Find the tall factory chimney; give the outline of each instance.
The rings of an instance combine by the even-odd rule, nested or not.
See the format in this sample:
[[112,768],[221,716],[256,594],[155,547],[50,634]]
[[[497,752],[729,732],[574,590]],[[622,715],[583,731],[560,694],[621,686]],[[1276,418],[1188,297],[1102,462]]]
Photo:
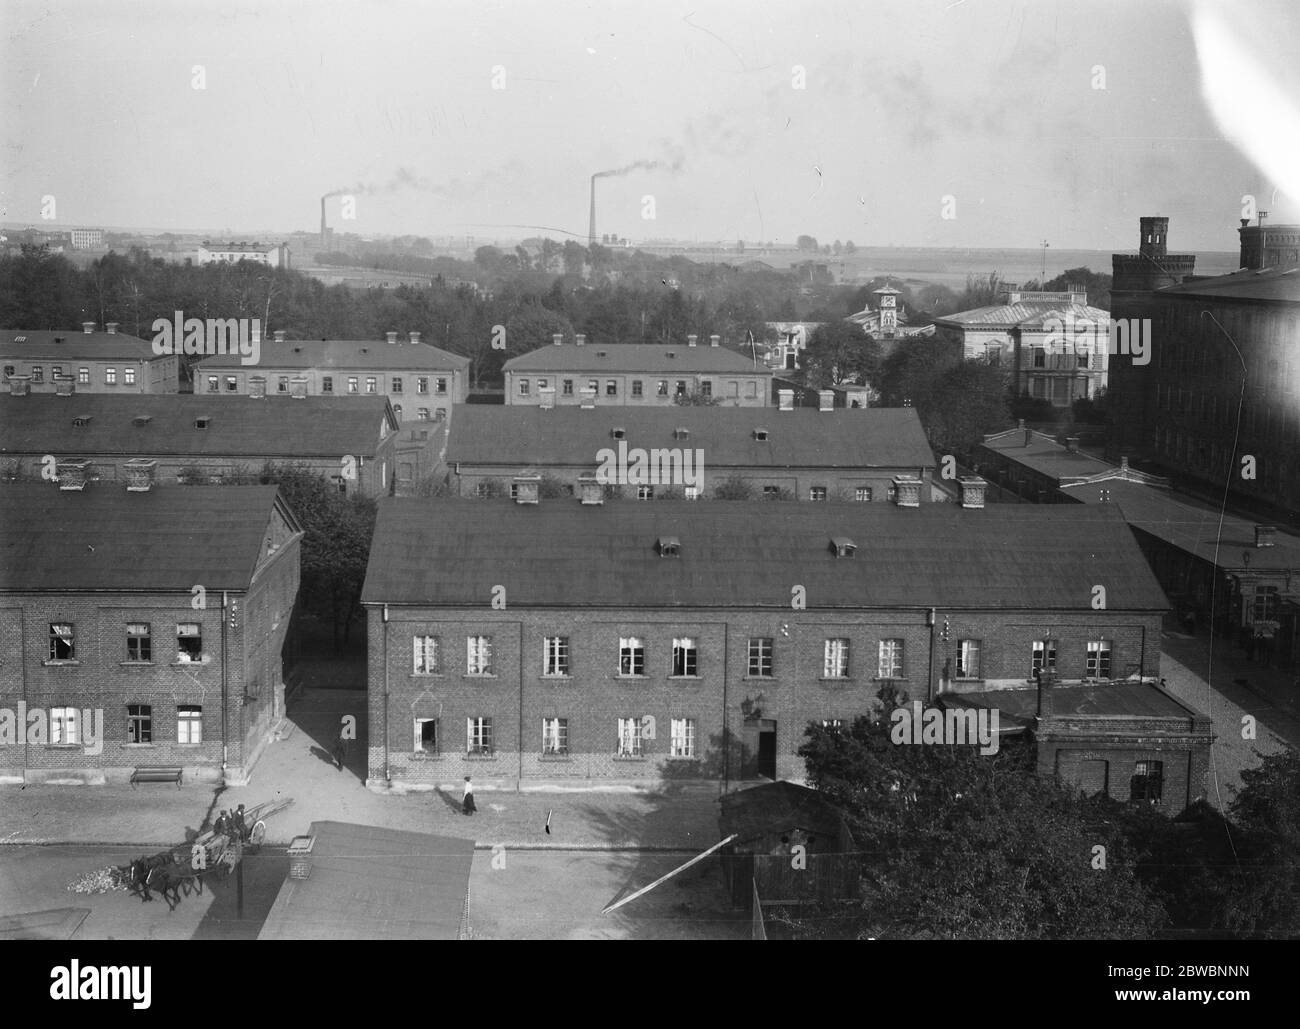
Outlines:
[[596,182],[597,176],[593,175],[591,179],[590,196],[589,239],[589,246],[593,245],[597,242],[596,231]]
[[320,203],[321,208],[320,225],[320,243],[323,250],[328,248],[328,237],[326,217],[326,196],[322,196]]

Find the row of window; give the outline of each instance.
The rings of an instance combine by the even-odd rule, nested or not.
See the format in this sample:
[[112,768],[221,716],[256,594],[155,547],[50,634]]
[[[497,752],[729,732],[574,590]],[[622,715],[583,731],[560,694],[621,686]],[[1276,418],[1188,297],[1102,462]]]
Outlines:
[[[658,380],[655,386],[655,395],[659,397],[685,397],[688,392],[688,380]],[[575,391],[575,380],[571,378],[560,379],[560,391],[563,396],[573,396]],[[533,379],[521,378],[518,382],[518,395],[524,397],[531,396]],[[617,397],[619,393],[619,384],[617,379],[606,379],[604,392],[607,397]],[[645,396],[643,380],[636,379],[630,382],[630,395],[634,397]],[[711,380],[701,380],[699,384],[700,396],[713,397],[713,384]],[[599,395],[601,380],[593,378],[586,380],[586,391]],[[757,382],[746,381],[745,398],[753,399],[757,397]],[[740,397],[740,382],[731,380],[728,384],[730,398]],[[541,393],[551,388],[549,378],[537,378],[536,383],[537,392]],[[673,389],[670,395],[670,381]]]
[[[655,739],[652,719],[642,715],[616,718],[613,753],[622,757],[643,757],[647,750],[647,742]],[[564,717],[541,718],[540,753],[544,756],[564,757],[570,754],[571,741],[569,719]],[[667,754],[671,757],[692,758],[696,756],[696,721],[691,718],[670,718]],[[487,716],[466,718],[465,751],[466,755],[489,756],[494,755],[493,719]],[[414,752],[435,755],[442,753],[438,718],[418,718],[414,720]]]
[[[859,502],[872,502],[874,498],[874,488],[867,486],[853,487],[853,500]],[[829,496],[828,486],[820,485],[809,486],[808,501],[827,501]],[[761,498],[769,500],[779,500],[782,495],[782,487],[774,485],[763,485],[761,489]],[[475,485],[475,495],[481,499],[493,496],[493,484],[485,479]],[[654,485],[638,485],[635,494],[637,500],[652,500],[656,497]],[[696,500],[702,495],[699,487],[683,487],[682,495],[685,500]],[[517,499],[518,485],[513,482],[509,488],[511,499]],[[892,500],[896,492],[892,486],[889,491]],[[571,496],[574,488],[570,485],[568,491]]]
[[[445,396],[448,392],[448,377],[416,376],[415,381],[417,395],[430,395],[431,381],[434,395]],[[346,394],[361,394],[361,376],[347,376],[345,386]],[[278,375],[276,381],[276,392],[286,394],[290,393],[291,375]],[[366,376],[364,394],[378,394],[380,381],[378,376]],[[222,377],[218,375],[207,375],[207,393],[220,393]],[[323,375],[321,379],[321,393],[334,394],[334,375]],[[404,380],[401,376],[391,376],[389,393],[404,393]],[[226,392],[237,392],[239,388],[238,376],[228,375],[224,377]]]
[[[439,636],[425,635],[413,637],[413,675],[434,675],[443,674],[443,645]],[[878,641],[873,675],[883,679],[905,679],[904,639],[892,638]],[[570,639],[565,636],[548,636],[543,639],[542,676],[563,677],[572,676]],[[774,637],[750,637],[747,642],[747,675],[757,679],[775,676]],[[492,635],[475,635],[466,638],[466,675],[489,676],[495,673]],[[699,677],[700,671],[698,640],[692,637],[673,637],[671,648],[671,676],[676,677]],[[850,678],[853,671],[849,638],[829,638],[824,641],[823,678]],[[619,638],[617,671],[620,677],[645,676],[645,639],[632,636]],[[956,651],[956,679],[982,679],[982,640],[959,639]],[[1087,678],[1110,678],[1112,669],[1111,640],[1100,639],[1086,642],[1085,665]],[[1030,675],[1056,671],[1058,640],[1033,640],[1030,657]]]
[[[49,743],[53,745],[73,745],[83,743],[83,730],[78,709],[74,707],[54,707],[49,710]],[[146,744],[154,742],[154,721],[151,704],[129,704],[126,708],[126,742],[130,744]],[[182,744],[197,744],[203,742],[202,719],[202,705],[177,704],[176,742]]]
[[[136,385],[136,367],[127,366],[122,369],[122,385]],[[118,381],[118,368],[109,366],[104,369],[105,385],[116,385]],[[32,365],[29,371],[32,383],[44,383],[44,366]],[[78,384],[86,385],[90,383],[90,368],[80,366],[77,370],[76,380]],[[56,365],[51,367],[51,382],[64,377],[64,367]],[[16,374],[16,366],[7,364],[4,368],[4,377],[10,377]]]
[[[153,661],[154,643],[151,623],[135,622],[125,625],[125,661],[148,664]],[[72,623],[49,623],[49,661],[77,661],[77,647],[76,626]],[[202,629],[200,623],[176,623],[176,661],[200,663],[205,660],[202,638]]]

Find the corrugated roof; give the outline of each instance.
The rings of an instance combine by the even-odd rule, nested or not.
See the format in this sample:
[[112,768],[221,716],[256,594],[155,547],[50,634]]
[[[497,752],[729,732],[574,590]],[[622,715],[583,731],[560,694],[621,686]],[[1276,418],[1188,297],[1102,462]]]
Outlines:
[[309,857],[311,869],[307,879],[286,878],[258,936],[260,940],[333,940],[350,939],[457,940],[469,895],[469,878],[475,843],[471,840],[322,820],[310,826],[315,842]]
[[[65,330],[28,330],[20,329],[0,330],[0,356],[18,358],[25,360],[131,360],[150,361],[162,356],[154,353],[150,342],[128,334],[97,331],[87,334],[79,327]],[[64,374],[72,374],[76,369],[66,368]]]
[[[448,463],[532,465],[596,465],[598,450],[619,447],[611,430],[625,428],[627,447],[701,449],[706,467],[817,467],[840,468],[895,467],[934,467],[935,460],[915,408],[838,409],[830,413],[804,408],[787,411],[714,406],[597,407],[589,410],[568,406],[550,409],[509,405],[458,405],[453,412],[447,454]],[[690,430],[689,439],[679,440],[672,435],[679,426]],[[766,442],[755,439],[756,429],[767,430]]]
[[1021,301],[1013,304],[992,305],[935,318],[934,324],[959,328],[1009,328],[1018,326],[1026,329],[1041,328],[1047,320],[1053,318],[1068,325],[1088,321],[1102,325],[1110,324],[1110,312],[1089,305],[1073,303]]
[[444,371],[469,368],[469,359],[423,342],[413,343],[400,340],[390,344],[385,339],[375,340],[262,340],[259,363],[254,367],[242,365],[239,354],[214,355],[205,358],[195,366],[198,371],[236,367],[252,373],[269,374],[281,369],[369,369],[431,371]]
[[1262,270],[1241,270],[1225,275],[1205,278],[1163,288],[1155,292],[1155,296],[1193,297],[1215,299],[1280,301],[1300,304],[1300,267],[1293,266],[1282,268],[1275,267]]
[[[0,454],[108,455],[267,458],[373,456],[379,448],[381,429],[386,418],[391,433],[399,428],[385,396],[337,397],[311,396],[301,398],[159,394],[127,395],[101,394],[56,395],[0,396]],[[198,419],[207,419],[207,428],[197,428]],[[142,425],[134,420],[142,416],[150,420]],[[74,419],[87,419],[84,425],[74,425]]]
[[[1169,606],[1119,511],[1075,506],[992,505],[975,511],[948,504],[928,504],[914,509],[882,504],[689,501],[620,501],[588,506],[571,499],[520,506],[509,501],[389,498],[381,500],[362,602],[438,606],[482,606],[492,586],[504,585],[512,607],[744,607],[790,609],[792,586],[805,586],[808,608],[964,607],[974,609],[1089,610],[1094,584],[1107,585],[1109,610],[1164,610]],[[856,556],[839,558],[829,552],[827,538],[842,535],[858,541]],[[681,539],[680,557],[660,557],[654,543],[665,535]]]
[[569,344],[543,347],[504,362],[504,370],[508,372],[571,372],[575,374],[609,372],[639,372],[668,375],[674,371],[689,373],[731,373],[770,374],[770,370],[760,363],[756,366],[750,354],[743,355],[725,347],[711,347],[706,340],[693,348],[685,344],[587,344],[581,347]]
[[197,583],[209,591],[247,589],[259,559],[278,494],[277,486],[206,487],[166,486],[135,494],[122,488],[90,483],[83,491],[61,490],[52,483],[22,483],[0,484],[0,590],[19,592],[60,591],[189,591]]

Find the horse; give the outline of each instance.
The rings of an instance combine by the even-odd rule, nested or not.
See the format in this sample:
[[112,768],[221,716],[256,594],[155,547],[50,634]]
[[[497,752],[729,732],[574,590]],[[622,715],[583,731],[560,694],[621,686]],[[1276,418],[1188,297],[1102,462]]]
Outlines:
[[129,890],[141,897],[142,902],[148,902],[152,900],[149,881],[154,870],[162,864],[171,860],[170,854],[158,854],[148,857],[139,857],[126,866],[126,876]]
[[146,889],[157,889],[169,906],[169,911],[174,911],[181,899],[181,889],[189,890],[188,876],[174,874],[172,870],[173,863],[169,861],[151,869],[146,880]]

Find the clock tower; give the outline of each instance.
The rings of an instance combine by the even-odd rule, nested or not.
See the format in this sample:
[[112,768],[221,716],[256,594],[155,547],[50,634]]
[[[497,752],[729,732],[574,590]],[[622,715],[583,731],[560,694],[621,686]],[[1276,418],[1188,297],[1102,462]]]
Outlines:
[[898,323],[897,297],[902,294],[898,290],[885,286],[873,292],[879,299],[880,330],[882,335],[888,338],[896,334]]

